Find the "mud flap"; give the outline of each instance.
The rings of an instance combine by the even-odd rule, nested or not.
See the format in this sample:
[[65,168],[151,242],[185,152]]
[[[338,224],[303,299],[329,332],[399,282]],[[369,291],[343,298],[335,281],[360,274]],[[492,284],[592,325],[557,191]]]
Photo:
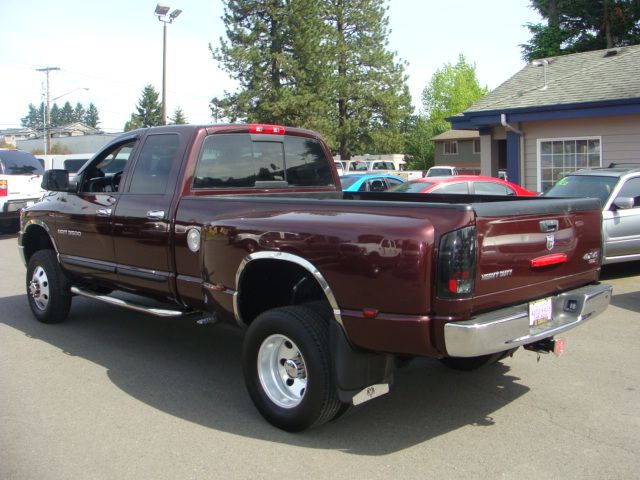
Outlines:
[[347,403],[359,404],[388,392],[390,386],[393,382],[393,377],[395,365],[394,356],[389,354],[367,352],[355,348],[350,345],[342,328],[335,322],[331,322],[330,331],[330,345],[334,375],[340,401]]

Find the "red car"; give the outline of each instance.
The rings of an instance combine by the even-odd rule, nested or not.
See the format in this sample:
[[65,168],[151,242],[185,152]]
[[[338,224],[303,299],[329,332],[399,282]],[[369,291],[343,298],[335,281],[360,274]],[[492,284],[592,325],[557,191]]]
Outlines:
[[537,193],[525,189],[513,183],[498,178],[472,175],[455,175],[457,176],[439,177],[427,177],[406,182],[389,190],[391,192],[420,193],[439,193],[462,194],[503,195],[516,196],[536,196]]

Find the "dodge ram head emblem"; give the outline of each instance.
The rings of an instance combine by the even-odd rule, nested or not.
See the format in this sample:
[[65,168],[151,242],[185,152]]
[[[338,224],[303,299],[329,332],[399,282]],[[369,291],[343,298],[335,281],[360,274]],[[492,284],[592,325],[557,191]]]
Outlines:
[[548,234],[546,237],[546,246],[547,250],[551,251],[554,247],[555,243],[555,238],[553,234]]

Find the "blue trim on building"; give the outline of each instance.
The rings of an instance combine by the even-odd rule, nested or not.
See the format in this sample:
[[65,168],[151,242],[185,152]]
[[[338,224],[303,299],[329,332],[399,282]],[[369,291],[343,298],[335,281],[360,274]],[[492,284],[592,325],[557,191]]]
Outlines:
[[461,115],[447,118],[453,129],[478,129],[482,127],[490,127],[500,125],[500,114],[507,113],[510,122],[543,121],[576,118],[640,114],[640,98],[634,99],[616,100],[601,102],[594,102],[574,104],[568,104],[548,105],[535,107],[471,112],[465,112]]
[[520,135],[512,131],[507,131],[507,174],[509,181],[520,185]]

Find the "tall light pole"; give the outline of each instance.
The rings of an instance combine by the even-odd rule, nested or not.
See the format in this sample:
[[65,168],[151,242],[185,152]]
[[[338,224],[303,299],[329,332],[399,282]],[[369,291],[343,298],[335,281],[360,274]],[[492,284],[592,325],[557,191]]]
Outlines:
[[166,50],[167,28],[167,24],[171,24],[175,18],[176,18],[183,12],[178,9],[173,10],[167,17],[170,7],[167,5],[158,3],[154,13],[163,24],[163,62],[162,85],[162,124],[166,125]]
[[49,72],[59,70],[61,69],[58,67],[43,67],[45,68],[36,69],[36,71],[45,72],[46,76],[46,93],[45,116],[44,132],[45,138],[45,154],[50,154],[51,147],[50,144],[50,130],[51,126],[50,115],[50,99],[49,76]]

